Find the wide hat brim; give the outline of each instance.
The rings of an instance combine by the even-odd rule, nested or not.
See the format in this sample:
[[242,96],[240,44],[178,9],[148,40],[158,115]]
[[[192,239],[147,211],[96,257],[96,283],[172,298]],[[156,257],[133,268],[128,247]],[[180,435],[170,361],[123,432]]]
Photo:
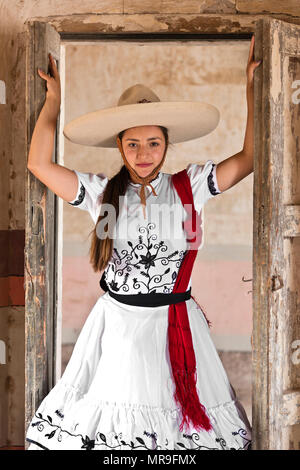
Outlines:
[[113,148],[117,147],[116,138],[119,132],[129,128],[146,125],[152,125],[163,126],[167,128],[169,132],[169,142],[174,143],[183,142],[199,138],[208,134],[216,128],[220,119],[220,113],[216,107],[208,103],[187,101],[181,102],[160,102],[141,103],[111,107],[88,113],[81,116],[71,121],[64,127],[63,134],[67,139],[75,143],[87,146]]

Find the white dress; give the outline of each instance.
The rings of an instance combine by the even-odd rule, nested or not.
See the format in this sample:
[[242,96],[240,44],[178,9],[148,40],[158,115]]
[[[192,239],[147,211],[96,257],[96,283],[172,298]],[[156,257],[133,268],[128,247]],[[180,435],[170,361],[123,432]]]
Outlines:
[[[89,314],[74,347],[72,355],[62,376],[38,407],[26,432],[26,440],[31,443],[28,450],[48,449],[53,450],[179,450],[234,449],[249,450],[251,446],[251,428],[245,412],[231,385],[210,335],[210,331],[203,312],[198,304],[192,297],[186,302],[197,367],[197,390],[200,402],[205,406],[213,428],[210,432],[193,430],[180,432],[181,413],[173,398],[175,385],[173,381],[167,343],[168,305],[155,307],[132,306],[120,302],[105,292],[97,301]],[[129,184],[119,215],[113,255],[106,269],[106,281],[109,289],[119,294],[130,294],[158,292],[168,293],[172,291],[187,244],[177,212],[174,226],[166,237],[166,228],[158,230],[159,225],[149,212],[154,203],[180,206],[182,211],[182,221],[185,215],[179,196],[171,183],[171,175],[160,172],[152,183],[158,196],[154,196],[146,186],[147,219],[144,219],[139,193],[140,185],[136,183]],[[78,191],[75,199],[69,203],[75,207],[88,211],[96,224],[100,209],[102,193],[108,180],[103,174],[82,173],[75,171],[78,177]],[[195,208],[198,212],[210,198],[220,193],[216,179],[216,166],[212,160],[207,160],[204,165],[188,164],[187,170],[191,183]]]

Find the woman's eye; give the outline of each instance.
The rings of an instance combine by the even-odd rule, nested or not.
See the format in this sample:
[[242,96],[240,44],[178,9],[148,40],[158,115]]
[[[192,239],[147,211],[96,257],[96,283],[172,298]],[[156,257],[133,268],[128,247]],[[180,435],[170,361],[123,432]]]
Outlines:
[[[134,142],[130,143],[127,145],[131,148],[135,148],[136,147],[136,143],[132,143]],[[150,145],[151,146],[155,147],[160,145],[159,144],[158,142],[151,142]]]

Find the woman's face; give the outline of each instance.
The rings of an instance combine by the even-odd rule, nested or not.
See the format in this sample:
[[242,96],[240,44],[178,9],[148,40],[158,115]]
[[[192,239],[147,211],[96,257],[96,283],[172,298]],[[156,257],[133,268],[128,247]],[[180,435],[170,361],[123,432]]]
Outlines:
[[[163,157],[165,148],[165,139],[162,130],[157,126],[146,125],[144,126],[140,126],[127,129],[124,133],[122,139],[122,144],[124,153],[129,164],[137,173],[140,177],[145,177],[150,174],[153,169],[160,163]],[[148,164],[147,166],[143,166],[143,164]]]

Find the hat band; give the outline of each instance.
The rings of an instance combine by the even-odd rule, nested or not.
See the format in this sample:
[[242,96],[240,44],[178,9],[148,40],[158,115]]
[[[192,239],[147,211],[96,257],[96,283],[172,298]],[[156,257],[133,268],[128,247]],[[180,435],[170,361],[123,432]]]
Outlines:
[[142,99],[142,100],[137,101],[137,103],[151,103],[152,101],[146,99]]

